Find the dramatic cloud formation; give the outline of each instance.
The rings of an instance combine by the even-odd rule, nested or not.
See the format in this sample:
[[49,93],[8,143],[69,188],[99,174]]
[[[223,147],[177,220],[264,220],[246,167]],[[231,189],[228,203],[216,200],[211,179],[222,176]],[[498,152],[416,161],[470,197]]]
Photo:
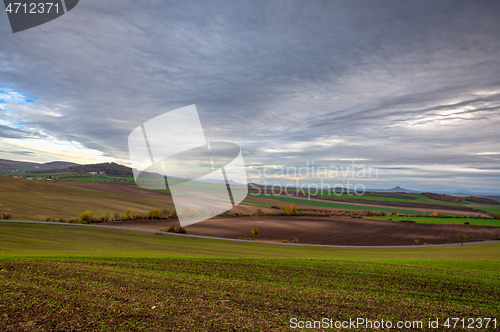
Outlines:
[[61,18],[32,29],[12,34],[5,14],[0,14],[0,130],[1,158],[46,161],[61,159],[78,162],[128,161],[127,136],[138,125],[167,111],[196,103],[208,138],[213,141],[231,141],[241,145],[248,164],[273,165],[304,165],[308,161],[329,165],[351,164],[379,166],[379,178],[364,181],[368,187],[408,186],[415,189],[460,188],[496,191],[500,183],[500,146],[498,142],[500,118],[500,3],[496,1],[267,1],[111,1],[85,0]]

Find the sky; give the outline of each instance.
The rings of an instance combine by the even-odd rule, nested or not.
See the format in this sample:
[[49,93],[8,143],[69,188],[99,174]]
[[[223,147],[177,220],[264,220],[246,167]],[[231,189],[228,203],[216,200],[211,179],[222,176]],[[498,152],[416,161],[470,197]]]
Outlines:
[[116,162],[130,166],[127,136],[141,124],[166,112],[190,105],[196,105],[207,140],[232,142],[240,145],[250,181],[258,182],[266,168],[269,183],[319,182],[344,185],[348,176],[324,175],[290,175],[283,167],[323,166],[328,169],[377,169],[377,176],[354,176],[351,183],[361,183],[367,188],[391,188],[398,185],[415,190],[465,190],[500,193],[500,1],[335,1],[166,1],[82,0],[74,9],[57,19],[34,28],[13,34],[5,13],[0,13],[0,158],[39,162],[62,160],[80,163]]

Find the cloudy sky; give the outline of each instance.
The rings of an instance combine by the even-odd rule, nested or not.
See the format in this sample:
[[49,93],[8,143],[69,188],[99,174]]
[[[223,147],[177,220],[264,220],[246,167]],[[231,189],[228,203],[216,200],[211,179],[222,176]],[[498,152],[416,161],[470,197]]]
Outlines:
[[[72,11],[49,23],[13,35],[5,12],[0,15],[0,158],[42,162],[60,160],[87,163],[111,161],[129,165],[127,138],[133,129],[149,119],[180,107],[196,104],[208,141],[228,141],[240,144],[247,165],[259,165],[272,169],[310,164],[343,167],[378,167],[378,177],[355,180],[370,188],[389,188],[397,185],[418,190],[467,190],[500,193],[500,1],[313,1],[166,1],[82,0]],[[259,176],[254,169],[249,169],[250,179]]]

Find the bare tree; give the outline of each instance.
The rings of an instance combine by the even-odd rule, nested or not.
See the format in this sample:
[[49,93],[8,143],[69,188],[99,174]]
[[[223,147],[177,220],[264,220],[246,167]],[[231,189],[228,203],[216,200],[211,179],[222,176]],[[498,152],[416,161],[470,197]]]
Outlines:
[[464,242],[467,238],[464,234],[460,233],[459,232],[458,237],[459,239],[462,245],[463,245]]

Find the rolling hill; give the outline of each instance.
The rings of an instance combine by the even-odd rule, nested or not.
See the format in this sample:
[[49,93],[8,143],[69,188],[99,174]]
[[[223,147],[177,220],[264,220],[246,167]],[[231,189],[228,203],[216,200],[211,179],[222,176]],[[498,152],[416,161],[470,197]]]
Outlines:
[[80,164],[70,162],[60,161],[56,161],[45,163],[38,163],[28,162],[16,161],[12,160],[0,159],[0,166],[6,166],[16,168],[16,167],[21,168],[29,168],[41,170],[62,169],[66,169],[66,168],[79,165]]
[[[167,195],[137,188],[137,190],[144,191],[144,195],[137,195],[81,188],[61,183],[54,183],[43,181],[16,179],[5,176],[0,176],[0,212],[13,213],[14,219],[23,220],[43,220],[47,217],[56,218],[73,218],[87,210],[92,210],[95,215],[102,215],[107,212],[111,213],[118,212],[122,214],[129,208],[135,213],[146,213],[153,209],[173,208],[173,204]],[[109,186],[118,186],[121,184],[109,184]]]

